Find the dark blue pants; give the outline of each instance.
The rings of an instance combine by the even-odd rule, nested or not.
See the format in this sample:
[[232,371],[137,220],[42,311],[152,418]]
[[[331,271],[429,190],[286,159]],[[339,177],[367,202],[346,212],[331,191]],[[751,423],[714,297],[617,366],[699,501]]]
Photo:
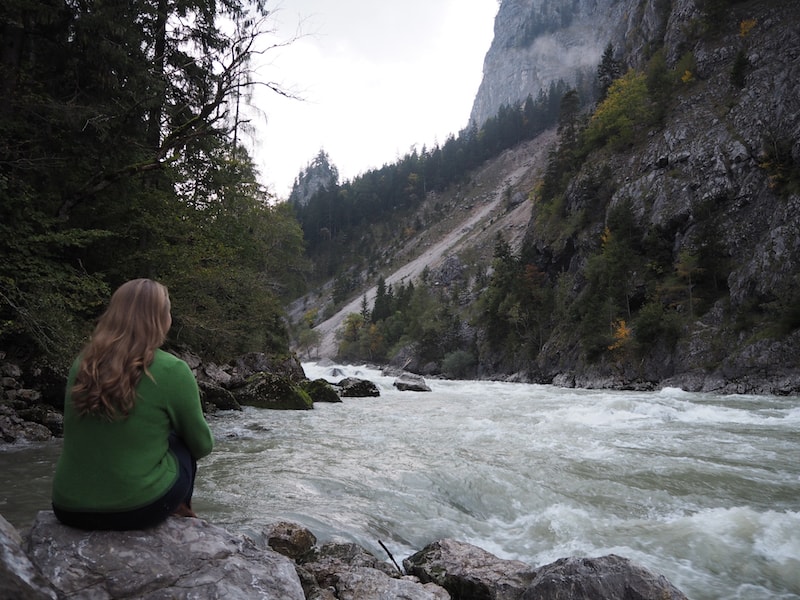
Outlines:
[[54,513],[60,522],[66,525],[87,530],[132,530],[149,528],[159,524],[172,514],[182,502],[190,508],[197,468],[197,463],[184,443],[176,434],[172,433],[169,439],[169,448],[178,461],[178,478],[171,488],[160,498],[151,504],[130,511],[118,512],[83,512],[67,511],[53,506]]

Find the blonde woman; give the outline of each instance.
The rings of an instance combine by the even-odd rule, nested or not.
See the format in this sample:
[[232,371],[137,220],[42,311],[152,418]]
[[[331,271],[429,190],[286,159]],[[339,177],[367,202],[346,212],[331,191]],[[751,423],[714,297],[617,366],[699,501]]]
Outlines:
[[191,506],[197,460],[209,454],[213,446],[213,437],[203,415],[196,381],[186,362],[160,349],[171,325],[170,304],[167,288],[150,279],[136,279],[123,284],[113,295],[89,342],[73,365],[68,380],[64,411],[64,441],[53,482],[52,501],[55,514],[62,523],[83,529],[140,529],[155,526],[171,515],[194,516]]

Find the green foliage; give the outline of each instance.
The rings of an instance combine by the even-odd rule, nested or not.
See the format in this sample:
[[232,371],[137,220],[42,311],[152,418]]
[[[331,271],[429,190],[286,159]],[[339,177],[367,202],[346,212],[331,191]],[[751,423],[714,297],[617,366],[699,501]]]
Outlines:
[[674,78],[667,66],[663,49],[659,49],[651,58],[646,69],[646,83],[649,97],[653,107],[653,118],[655,122],[662,123],[665,118],[674,87]]
[[456,350],[445,355],[442,364],[442,372],[446,377],[454,379],[467,379],[475,376],[476,358],[471,352],[464,350]]
[[639,354],[645,354],[649,348],[662,341],[669,350],[673,349],[679,338],[681,324],[679,316],[673,311],[666,311],[660,301],[650,301],[641,308],[633,324],[634,339],[639,348]]
[[696,62],[694,56],[691,52],[686,52],[681,57],[676,64],[674,68],[675,80],[676,85],[680,83],[689,84],[695,80],[696,76]]
[[770,188],[785,196],[800,193],[800,163],[796,161],[792,151],[793,142],[789,137],[771,136],[764,141],[764,148],[759,165],[768,175]]
[[[120,3],[45,3],[20,0],[0,7],[3,35],[13,41],[0,58],[0,85],[4,100],[0,115],[0,341],[8,350],[71,360],[112,290],[125,280],[143,276],[159,279],[169,287],[175,311],[172,343],[189,343],[196,349],[220,358],[244,350],[286,350],[288,342],[282,318],[282,300],[303,287],[302,232],[288,208],[270,205],[270,197],[255,183],[256,173],[246,153],[235,141],[240,125],[228,109],[251,84],[247,63],[261,21],[242,17],[259,9],[242,0]],[[235,32],[219,26],[222,18],[235,24]]]
[[537,266],[512,253],[510,246],[501,237],[496,242],[493,264],[493,273],[488,286],[481,295],[477,304],[476,322],[485,332],[486,353],[500,352],[509,357],[517,353],[523,357],[536,357],[552,327],[553,294],[544,274]]
[[650,109],[645,75],[631,70],[622,77],[611,84],[607,97],[597,108],[590,121],[585,133],[586,142],[592,149],[608,144],[615,150],[620,150],[634,143],[636,133],[649,123],[652,115]]
[[609,42],[605,49],[597,70],[597,76],[599,89],[598,98],[598,102],[602,102],[606,97],[612,83],[620,77],[623,73],[622,65],[620,61],[615,58],[613,45]]

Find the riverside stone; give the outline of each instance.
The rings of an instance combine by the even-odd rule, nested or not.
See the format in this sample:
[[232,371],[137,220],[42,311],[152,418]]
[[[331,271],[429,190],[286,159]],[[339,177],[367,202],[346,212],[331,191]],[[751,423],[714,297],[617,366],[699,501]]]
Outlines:
[[95,599],[132,598],[150,599],[169,598],[178,600],[194,598],[214,599],[249,598],[304,600],[305,596],[292,560],[269,549],[260,548],[248,537],[234,534],[200,519],[188,518],[171,518],[157,527],[148,530],[123,532],[103,531],[86,532],[61,525],[50,510],[38,514],[28,535],[26,547],[31,561],[47,580],[67,598]]
[[596,558],[564,558],[539,569],[533,582],[521,596],[519,600],[562,600],[567,589],[571,600],[594,600],[600,598],[607,600],[687,600],[686,596],[676,588],[662,575],[654,574],[643,567],[617,555],[609,555]]
[[0,598],[19,600],[33,600],[56,599],[58,594],[39,573],[23,550],[21,537],[10,523],[0,516]]
[[135,598],[141,600],[233,599],[330,600],[445,600],[449,598],[479,598],[489,600],[589,600],[686,600],[684,595],[665,579],[621,557],[565,558],[537,570],[519,561],[503,560],[471,544],[448,539],[436,541],[404,561],[407,574],[354,543],[329,542],[318,548],[315,536],[301,525],[281,521],[251,533],[235,533],[195,518],[173,518],[149,530],[120,532],[80,531],[59,524],[51,511],[41,511],[24,539],[0,516],[0,597],[18,600]]
[[407,572],[417,576],[424,583],[432,582],[446,589],[453,598],[480,598],[490,600],[516,600],[534,579],[536,572],[532,567],[519,561],[501,559],[482,549],[470,544],[451,539],[443,539],[432,543],[403,561],[403,566]]

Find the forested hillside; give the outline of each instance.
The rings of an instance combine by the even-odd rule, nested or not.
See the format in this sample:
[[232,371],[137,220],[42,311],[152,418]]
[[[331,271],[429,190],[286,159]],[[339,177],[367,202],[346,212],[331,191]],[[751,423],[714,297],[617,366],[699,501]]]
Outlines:
[[[430,155],[405,157],[401,162],[327,194],[317,213],[298,211],[319,275],[335,275],[331,309],[377,282],[376,300],[350,316],[340,334],[340,358],[393,363],[429,374],[517,378],[570,385],[633,387],[676,385],[694,389],[791,393],[800,390],[797,356],[800,349],[799,276],[800,128],[799,6],[773,1],[676,1],[614,4],[625,16],[608,32],[609,42],[597,66],[597,96],[587,102],[583,89],[559,94],[559,138],[536,182],[502,190],[507,196],[532,202],[533,214],[524,245],[516,252],[502,236],[495,240],[493,264],[485,268],[468,251],[454,257],[448,278],[439,272],[393,287],[380,282],[394,270],[391,261],[396,239],[430,223],[424,208],[413,210],[416,199],[465,198],[457,186],[471,186],[475,163],[488,157],[468,150],[486,139],[491,129],[476,128],[448,141],[455,155],[464,158],[464,170],[425,172]],[[525,111],[523,100],[518,106],[504,107],[489,126]],[[380,186],[393,184],[392,190],[413,190],[413,195],[389,196]],[[306,315],[306,325],[324,318],[314,306]],[[524,115],[512,131],[524,131]]]
[[49,356],[61,365],[72,358],[112,290],[126,279],[145,276],[158,279],[170,288],[175,318],[170,343],[186,345],[203,354],[225,358],[247,350],[287,352],[288,340],[282,317],[285,298],[297,294],[303,283],[302,233],[287,206],[274,206],[259,184],[250,158],[239,142],[244,126],[239,109],[254,81],[249,68],[268,18],[263,3],[243,0],[206,1],[62,2],[55,0],[20,0],[0,5],[0,247],[0,349],[10,357]]

